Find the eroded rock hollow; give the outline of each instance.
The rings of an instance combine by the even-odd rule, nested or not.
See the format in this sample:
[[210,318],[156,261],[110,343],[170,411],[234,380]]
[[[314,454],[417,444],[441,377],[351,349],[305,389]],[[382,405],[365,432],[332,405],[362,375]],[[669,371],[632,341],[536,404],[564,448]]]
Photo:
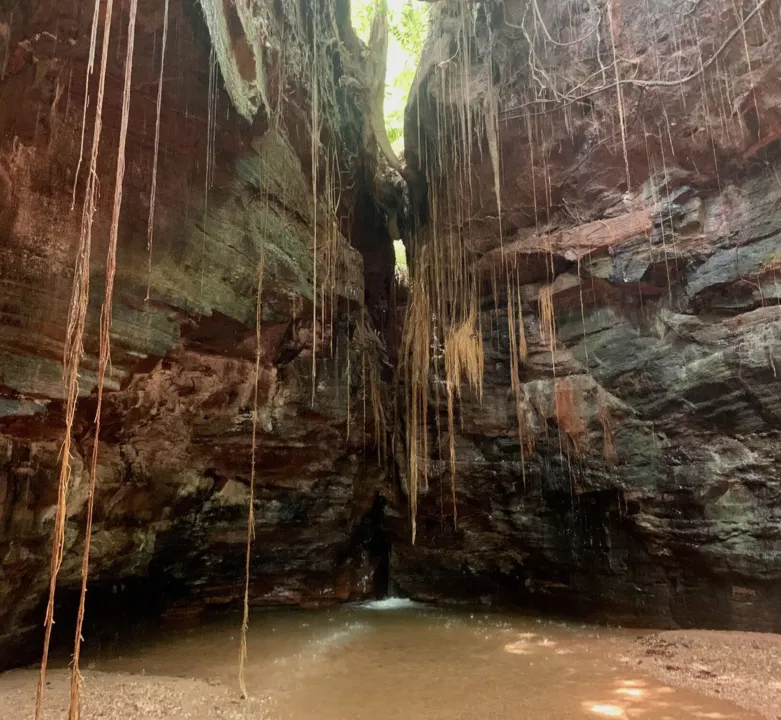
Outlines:
[[[255,391],[258,398],[255,452],[255,529],[249,588],[250,604],[315,604],[370,597],[388,589],[426,600],[505,603],[643,624],[780,629],[779,445],[781,312],[776,278],[781,227],[778,0],[519,0],[434,3],[430,32],[407,108],[404,182],[391,180],[372,133],[367,51],[352,31],[348,1],[290,3],[141,0],[138,4],[111,333],[111,362],[102,406],[87,617],[129,607],[171,612],[237,606],[242,598]],[[47,596],[67,402],[63,363],[98,86],[106,3],[0,3],[0,665],[35,658]],[[80,586],[95,419],[100,322],[122,113],[130,0],[116,0],[110,27],[85,332],[70,456],[64,551],[55,614],[66,627]],[[408,288],[396,281],[391,234],[403,234],[411,262]],[[155,143],[162,49],[161,131]],[[257,332],[258,278],[262,268],[262,311]],[[92,27],[99,52],[90,72]]]

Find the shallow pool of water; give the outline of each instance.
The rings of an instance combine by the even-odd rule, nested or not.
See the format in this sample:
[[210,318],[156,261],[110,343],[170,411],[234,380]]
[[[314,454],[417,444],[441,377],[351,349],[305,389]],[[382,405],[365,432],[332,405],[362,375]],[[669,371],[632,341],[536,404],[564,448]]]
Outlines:
[[[738,719],[759,717],[731,705],[690,691],[670,688],[641,674],[620,658],[639,633],[509,614],[436,609],[401,601],[392,600],[313,612],[258,612],[251,618],[247,683],[251,694],[266,699],[271,718],[278,720],[487,720],[494,719],[641,718],[645,720]],[[239,618],[234,618],[150,638],[139,638],[121,651],[87,652],[86,666],[101,671],[195,678],[236,687]]]

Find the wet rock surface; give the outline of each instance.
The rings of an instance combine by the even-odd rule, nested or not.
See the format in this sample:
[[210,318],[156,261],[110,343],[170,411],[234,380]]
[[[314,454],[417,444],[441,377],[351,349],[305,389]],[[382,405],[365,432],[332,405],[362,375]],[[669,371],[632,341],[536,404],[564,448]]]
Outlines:
[[[459,238],[483,278],[481,327],[486,354],[483,402],[466,389],[455,418],[457,529],[452,524],[445,388],[431,385],[429,429],[431,460],[427,491],[420,503],[417,544],[395,543],[392,572],[400,587],[415,597],[518,603],[628,623],[779,630],[779,444],[781,308],[776,274],[780,233],[776,91],[779,35],[765,26],[771,7],[748,3],[731,14],[729,3],[606,2],[488,3],[473,11],[453,6],[439,7],[407,114],[410,159],[441,173],[431,182],[440,207],[437,222]],[[520,369],[523,449],[512,390],[507,310],[507,282],[521,300],[529,356]],[[623,130],[616,114],[615,74],[601,81],[599,58],[613,71],[608,26],[614,31],[626,118]],[[490,136],[491,120],[497,121],[502,215],[499,223]],[[541,293],[553,299],[556,327],[555,346],[542,334]],[[698,56],[713,69],[700,84],[686,79]],[[476,128],[471,145],[461,140],[466,106]],[[461,207],[445,194],[462,187]],[[678,57],[682,65],[674,72],[666,57]],[[450,138],[457,149],[444,152],[443,138]],[[718,93],[733,82],[729,101]]]
[[[394,254],[374,189],[376,158],[363,138],[364,95],[359,44],[339,3],[322,3],[317,21],[342,38],[338,45],[318,36],[323,72],[317,216],[312,199],[310,116],[311,75],[302,70],[312,61],[306,21],[289,16],[289,6],[255,8],[273,41],[264,47],[265,91],[273,100],[273,118],[259,106],[253,118],[240,117],[233,105],[242,85],[224,88],[221,77],[234,55],[210,56],[211,40],[200,5],[189,0],[172,0],[165,65],[154,236],[150,255],[147,244],[163,3],[139,3],[109,367],[100,441],[91,564],[95,618],[112,609],[124,618],[134,604],[185,612],[236,603],[243,593],[244,553],[251,468],[256,309],[259,263],[264,263],[258,402],[255,574],[250,590],[251,603],[296,604],[331,602],[372,595],[373,564],[352,534],[370,508],[384,471],[377,466],[374,427],[366,415],[369,370],[382,364],[382,326],[390,298]],[[79,155],[91,15],[86,5],[39,1],[20,8],[0,2],[0,63],[0,427],[0,665],[17,664],[38,654],[64,424],[62,358],[74,262],[81,222],[82,180],[73,186]],[[64,561],[59,577],[58,625],[67,642],[80,575],[95,402],[99,320],[120,117],[124,49],[127,41],[127,2],[115,4],[98,170],[101,193],[93,233],[91,287],[72,455]],[[314,251],[313,225],[317,224],[320,243]],[[96,79],[89,89],[93,109]]]

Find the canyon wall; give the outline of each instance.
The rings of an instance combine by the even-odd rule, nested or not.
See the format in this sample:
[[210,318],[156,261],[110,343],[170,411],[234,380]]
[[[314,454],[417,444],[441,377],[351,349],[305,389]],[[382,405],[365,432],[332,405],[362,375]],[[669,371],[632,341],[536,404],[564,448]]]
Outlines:
[[[135,610],[225,605],[242,597],[251,458],[258,278],[261,255],[264,269],[259,371],[255,539],[250,593],[252,603],[319,603],[372,595],[374,565],[365,546],[372,533],[363,522],[385,473],[378,463],[370,393],[385,372],[382,337],[391,299],[393,251],[375,186],[376,156],[369,139],[362,49],[349,23],[349,4],[337,1],[318,4],[316,17],[305,5],[256,3],[240,17],[227,5],[170,0],[163,84],[154,230],[151,251],[146,247],[165,3],[142,0],[138,9],[108,378],[102,416],[90,575],[88,618]],[[0,2],[0,526],[0,664],[21,662],[39,654],[65,418],[62,360],[92,131],[106,4],[98,2],[97,62],[89,82],[89,107],[83,120],[93,3]],[[114,2],[98,167],[99,199],[94,221],[90,294],[72,452],[64,560],[59,576],[57,624],[69,634],[80,576],[95,409],[99,326],[121,113],[130,2]],[[314,77],[319,81],[318,160],[313,169],[311,135]],[[313,170],[319,202],[313,204]]]
[[[407,111],[408,158],[429,180],[427,211],[407,245],[421,259],[432,228],[459,244],[482,285],[480,317],[485,354],[483,397],[465,389],[455,417],[457,527],[452,520],[445,389],[430,385],[430,464],[426,489],[420,500],[417,543],[396,542],[392,570],[399,586],[416,597],[507,602],[631,623],[781,630],[781,556],[779,458],[781,323],[779,270],[781,230],[779,2],[661,0],[510,0],[500,3],[439,3]],[[519,370],[518,412],[512,388],[507,294],[520,301],[528,355]],[[555,339],[546,331],[545,304],[553,301]]]

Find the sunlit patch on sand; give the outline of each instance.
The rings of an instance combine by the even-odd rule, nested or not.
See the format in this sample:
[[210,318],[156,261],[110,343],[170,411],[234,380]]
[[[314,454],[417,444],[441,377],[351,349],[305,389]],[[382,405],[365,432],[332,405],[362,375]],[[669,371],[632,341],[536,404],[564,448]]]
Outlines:
[[622,708],[618,706],[609,704],[596,704],[591,706],[588,708],[592,713],[606,717],[626,717]]
[[545,638],[536,644],[542,647],[555,647],[557,643],[548,639],[549,638]]
[[620,684],[625,687],[644,687],[647,685],[647,681],[643,680],[620,680]]
[[632,687],[622,687],[614,691],[619,694],[620,694],[634,698],[639,698],[646,694],[643,689]]
[[532,650],[529,646],[526,641],[520,639],[520,641],[509,643],[504,646],[504,650],[509,653],[519,655],[527,655],[532,654]]

